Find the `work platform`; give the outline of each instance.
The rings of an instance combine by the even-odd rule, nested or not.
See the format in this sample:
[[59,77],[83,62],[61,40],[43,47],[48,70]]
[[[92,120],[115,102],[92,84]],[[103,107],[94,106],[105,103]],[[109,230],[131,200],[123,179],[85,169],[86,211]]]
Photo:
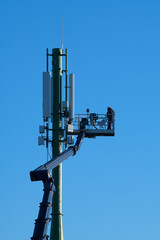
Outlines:
[[85,137],[93,138],[97,136],[114,136],[115,134],[115,118],[113,114],[112,117],[112,121],[109,121],[107,115],[105,114],[101,114],[91,113],[89,114],[75,114],[72,124],[67,124],[67,135],[78,135],[80,132],[80,123],[83,118],[86,118],[88,121],[88,125],[86,126],[85,133]]

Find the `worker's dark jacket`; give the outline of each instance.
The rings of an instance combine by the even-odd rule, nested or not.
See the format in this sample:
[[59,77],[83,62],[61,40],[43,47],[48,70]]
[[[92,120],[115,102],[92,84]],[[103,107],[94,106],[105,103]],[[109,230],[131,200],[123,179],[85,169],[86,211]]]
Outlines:
[[114,115],[115,113],[113,109],[109,108],[107,112],[107,117],[109,122],[113,122],[114,118]]

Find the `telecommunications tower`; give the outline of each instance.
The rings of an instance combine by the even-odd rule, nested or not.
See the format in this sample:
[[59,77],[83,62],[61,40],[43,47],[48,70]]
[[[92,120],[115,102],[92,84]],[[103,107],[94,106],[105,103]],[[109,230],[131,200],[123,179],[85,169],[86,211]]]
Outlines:
[[[30,239],[35,240],[46,240],[49,238],[48,233],[48,225],[51,219],[50,240],[63,240],[62,207],[62,162],[70,157],[75,155],[79,149],[82,142],[85,137],[90,138],[94,138],[97,136],[114,136],[115,132],[114,121],[115,123],[115,114],[112,108],[108,106],[108,110],[106,114],[98,114],[87,109],[85,114],[74,114],[74,87],[75,77],[73,73],[68,75],[68,66],[67,62],[68,54],[66,49],[64,54],[62,49],[54,48],[50,54],[47,48],[46,57],[47,61],[46,68],[46,72],[43,72],[43,125],[39,126],[40,135],[38,138],[38,145],[45,145],[47,149],[47,162],[30,172],[31,181],[42,181],[44,186],[44,194],[40,207],[38,217],[35,221],[35,225],[33,235]],[[50,148],[53,153],[49,162],[48,157]],[[49,60],[51,57],[52,67],[51,72],[49,69]],[[76,142],[74,139],[75,135],[77,137]],[[65,65],[65,70],[61,67]],[[65,64],[62,64],[63,59]]]

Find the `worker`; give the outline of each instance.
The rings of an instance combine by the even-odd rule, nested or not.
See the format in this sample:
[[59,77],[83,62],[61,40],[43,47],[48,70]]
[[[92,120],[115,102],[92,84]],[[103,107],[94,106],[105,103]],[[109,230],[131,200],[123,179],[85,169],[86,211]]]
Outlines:
[[91,113],[90,116],[90,121],[91,125],[95,126],[93,127],[97,129],[95,125],[96,125],[96,122],[98,118],[98,115],[95,113]]
[[107,108],[107,114],[108,124],[108,128],[106,129],[110,130],[111,128],[111,126],[114,121],[114,117],[115,113],[113,109],[109,106]]
[[93,124],[94,128],[98,129],[97,128],[96,125],[95,127],[96,121],[96,119],[93,119]]

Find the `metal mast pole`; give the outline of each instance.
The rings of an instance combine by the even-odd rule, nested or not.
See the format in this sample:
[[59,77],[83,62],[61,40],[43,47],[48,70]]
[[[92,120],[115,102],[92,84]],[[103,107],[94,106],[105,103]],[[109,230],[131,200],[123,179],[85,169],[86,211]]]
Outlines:
[[[52,157],[55,157],[59,155],[62,151],[62,141],[61,143],[62,135],[62,49],[56,48],[52,50],[52,75],[53,81],[52,92],[53,108],[52,106],[53,111],[52,126],[53,133],[52,138],[53,141],[52,146]],[[62,164],[61,164],[55,168],[52,173],[53,175],[54,183],[56,191],[53,197],[52,218],[51,225],[51,229],[50,240],[63,240],[63,234],[62,213]]]

